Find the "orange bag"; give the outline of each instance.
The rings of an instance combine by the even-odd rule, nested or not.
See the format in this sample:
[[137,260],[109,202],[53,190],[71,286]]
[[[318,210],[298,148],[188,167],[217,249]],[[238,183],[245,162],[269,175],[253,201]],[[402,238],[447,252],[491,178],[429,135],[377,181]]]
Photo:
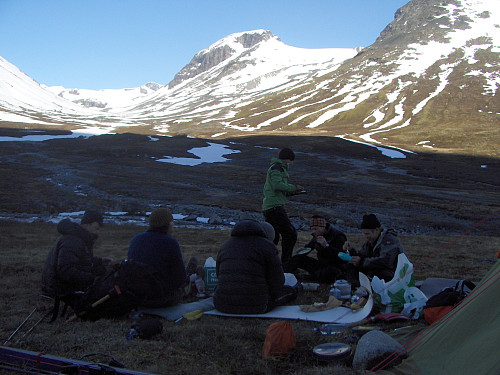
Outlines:
[[272,324],[267,328],[265,341],[263,347],[262,353],[262,357],[265,358],[275,355],[283,355],[287,354],[290,350],[294,348],[296,344],[296,340],[291,324],[285,321],[281,321]]

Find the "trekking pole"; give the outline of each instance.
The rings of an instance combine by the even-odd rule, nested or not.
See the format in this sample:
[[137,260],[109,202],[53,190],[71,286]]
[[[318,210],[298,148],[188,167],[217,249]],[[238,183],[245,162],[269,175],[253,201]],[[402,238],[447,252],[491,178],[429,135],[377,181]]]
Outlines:
[[83,311],[79,313],[74,315],[68,319],[68,323],[73,321],[79,317],[83,317],[90,310],[96,307],[105,302],[112,297],[112,294],[120,295],[121,291],[118,285],[115,285],[112,291],[97,301],[92,304],[90,309],[86,311]]
[[14,345],[16,345],[26,336],[33,331],[33,330],[41,321],[47,317],[52,314],[52,311],[49,311],[38,320],[35,324],[16,341]]
[[15,335],[24,325],[29,319],[32,315],[37,309],[36,306],[31,312],[25,319],[16,329],[2,345],[5,346]]
[[[111,296],[112,295],[108,294],[92,304],[91,306],[91,310],[92,309],[103,303],[108,300]],[[82,311],[81,313],[75,314],[66,321],[71,322],[73,321],[79,317],[83,317],[88,311]]]

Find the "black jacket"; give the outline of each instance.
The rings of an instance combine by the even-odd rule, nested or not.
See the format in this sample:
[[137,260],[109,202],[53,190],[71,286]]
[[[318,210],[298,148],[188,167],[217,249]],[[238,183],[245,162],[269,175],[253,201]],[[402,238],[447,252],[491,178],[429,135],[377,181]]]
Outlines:
[[326,265],[341,265],[346,263],[338,257],[338,253],[343,251],[342,247],[344,243],[347,239],[346,235],[342,232],[333,227],[330,223],[326,223],[326,232],[323,236],[327,242],[329,246],[328,247],[324,247],[317,242],[315,238],[312,238],[310,242],[304,247],[317,250],[317,257],[320,262]]
[[236,314],[258,314],[266,312],[273,301],[282,294],[285,279],[281,262],[276,246],[269,240],[259,222],[255,220],[242,220],[236,224],[231,233],[231,237],[224,243],[218,253],[216,264],[216,271],[218,279],[218,284],[215,290],[214,305],[220,312]]
[[101,259],[93,256],[93,246],[97,236],[92,234],[78,224],[68,219],[63,219],[57,226],[58,232],[62,235],[56,242],[50,251],[46,259],[42,275],[42,291],[51,296],[62,296],[70,294],[75,291],[83,291],[92,284],[96,275],[102,273],[103,268]]

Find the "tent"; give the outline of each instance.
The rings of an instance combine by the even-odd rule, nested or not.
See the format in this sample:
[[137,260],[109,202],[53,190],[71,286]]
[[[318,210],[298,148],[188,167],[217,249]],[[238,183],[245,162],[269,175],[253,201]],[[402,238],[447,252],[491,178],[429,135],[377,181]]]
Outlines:
[[391,375],[441,375],[500,374],[500,347],[499,343],[500,335],[500,259],[492,268],[483,278],[470,295],[449,313],[439,320],[422,331],[412,340],[405,345],[409,357],[399,365],[387,370],[378,371],[372,368],[372,373]]

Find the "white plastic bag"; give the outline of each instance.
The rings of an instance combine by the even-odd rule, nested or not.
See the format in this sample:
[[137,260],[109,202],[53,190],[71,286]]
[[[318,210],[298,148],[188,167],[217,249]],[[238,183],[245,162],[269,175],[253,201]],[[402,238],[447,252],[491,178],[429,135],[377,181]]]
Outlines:
[[404,253],[398,255],[398,262],[394,277],[391,281],[386,282],[374,275],[371,284],[373,292],[377,294],[375,300],[375,304],[380,308],[381,312],[393,312],[400,313],[414,319],[419,318],[427,299],[424,293],[415,287],[413,271],[413,266]]
[[298,282],[298,281],[294,274],[290,273],[284,273],[285,280],[284,285],[290,286],[294,287]]
[[208,257],[205,262],[204,267],[216,267],[216,261],[212,258],[214,257]]

